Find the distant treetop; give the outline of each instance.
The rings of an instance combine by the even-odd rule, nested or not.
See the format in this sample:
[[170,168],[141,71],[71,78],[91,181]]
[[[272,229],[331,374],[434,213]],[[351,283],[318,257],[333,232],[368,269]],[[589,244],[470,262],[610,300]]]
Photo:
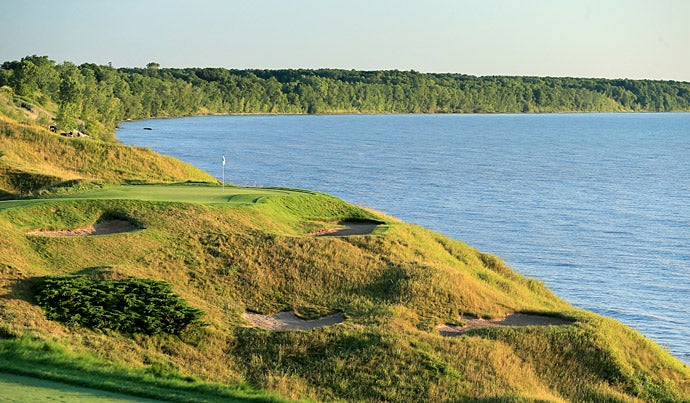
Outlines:
[[671,81],[542,77],[475,76],[445,73],[421,73],[413,71],[363,71],[332,69],[236,70],[217,68],[161,68],[157,62],[149,62],[145,68],[116,68],[88,63],[77,66],[69,62],[57,64],[46,56],[32,55],[18,61],[4,62],[0,68],[0,86],[9,86],[17,96],[47,107],[57,105],[58,126],[63,130],[78,129],[87,133],[112,132],[119,121],[126,119],[179,116],[207,113],[302,113],[317,114],[340,113],[535,113],[558,112],[690,111],[690,83]]

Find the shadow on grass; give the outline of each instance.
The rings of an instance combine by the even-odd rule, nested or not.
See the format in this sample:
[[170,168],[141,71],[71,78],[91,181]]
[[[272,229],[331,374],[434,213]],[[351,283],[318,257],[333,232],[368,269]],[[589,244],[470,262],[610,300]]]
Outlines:
[[161,373],[157,371],[132,369],[102,361],[96,357],[86,353],[77,354],[55,341],[38,340],[27,336],[0,341],[0,372],[25,376],[83,387],[147,398],[168,401],[201,402],[282,402],[286,400],[255,390],[245,384],[227,385],[201,382],[191,377],[184,377],[176,373]]

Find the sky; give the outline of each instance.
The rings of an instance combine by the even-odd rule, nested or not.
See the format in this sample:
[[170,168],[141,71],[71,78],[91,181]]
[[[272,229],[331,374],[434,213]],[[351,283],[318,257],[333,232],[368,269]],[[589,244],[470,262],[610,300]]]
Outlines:
[[18,60],[29,55],[47,56],[57,62],[111,64],[115,67],[143,67],[150,62],[157,62],[163,67],[205,67],[278,69],[287,68],[335,68],[365,70],[411,70],[442,73],[449,72],[475,75],[546,76],[647,79],[690,81],[690,0],[327,0],[0,0],[0,62]]

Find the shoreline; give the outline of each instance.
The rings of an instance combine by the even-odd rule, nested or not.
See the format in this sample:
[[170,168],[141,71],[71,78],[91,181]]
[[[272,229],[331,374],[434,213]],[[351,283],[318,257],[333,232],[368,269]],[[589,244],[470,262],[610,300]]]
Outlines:
[[[515,255],[515,248],[511,246],[507,236],[503,234],[500,228],[492,230],[488,229],[474,228],[475,223],[463,223],[456,217],[463,217],[463,213],[452,208],[448,211],[438,213],[446,217],[440,225],[420,216],[426,213],[416,213],[412,215],[398,204],[396,208],[392,208],[390,204],[382,204],[381,199],[386,199],[385,195],[377,199],[378,195],[369,193],[365,198],[353,193],[342,194],[340,180],[333,180],[330,189],[320,188],[323,192],[331,194],[335,193],[345,200],[366,204],[392,215],[404,216],[406,222],[413,222],[447,235],[451,238],[469,242],[476,247],[499,255],[509,260],[509,264],[519,272],[530,277],[542,280],[549,279],[548,287],[563,298],[579,307],[622,321],[633,328],[643,332],[648,337],[662,344],[673,343],[669,348],[675,356],[684,362],[690,363],[686,350],[681,350],[681,346],[688,343],[674,343],[679,337],[678,326],[673,326],[662,336],[660,332],[648,326],[644,320],[629,309],[630,304],[634,305],[636,301],[626,300],[613,296],[608,300],[611,306],[603,306],[583,301],[583,296],[589,295],[587,291],[582,289],[581,281],[575,283],[576,287],[568,290],[561,285],[562,281],[570,281],[570,275],[566,269],[561,269],[563,278],[555,279],[550,273],[560,273],[559,268],[565,267],[566,264],[588,268],[589,261],[582,262],[572,261],[568,257],[558,256],[553,244],[549,245],[548,239],[538,243],[540,253],[546,253],[545,264],[533,264],[515,260],[515,256],[523,256],[525,251],[517,251],[519,255]],[[450,117],[438,119],[415,115],[407,116],[418,116],[421,122],[439,122],[443,121],[450,122],[486,122],[486,126],[491,126],[493,122],[505,122],[507,130],[501,141],[505,144],[505,139],[516,138],[514,134],[509,133],[510,129],[509,122],[513,119],[518,122],[522,122],[526,125],[532,122],[553,121],[555,126],[560,122],[570,122],[589,121],[598,126],[598,122],[606,122],[606,129],[602,129],[595,132],[588,138],[595,138],[604,130],[612,130],[608,127],[623,127],[635,125],[642,123],[644,127],[653,128],[664,121],[675,122],[673,127],[677,127],[687,121],[688,112],[662,112],[604,113],[595,112],[591,113],[560,115],[564,118],[558,118],[559,114],[511,114],[502,116],[512,116],[512,118],[505,118],[494,115],[486,115],[473,118],[458,115],[456,119]],[[473,200],[465,200],[465,195],[471,194],[466,191],[445,197],[459,197],[458,202],[475,211],[483,211],[473,207]],[[675,321],[678,314],[677,311],[658,311],[656,306],[651,306],[645,312],[653,312],[655,316],[673,316],[669,321]],[[398,119],[390,115],[378,115],[383,123],[388,122],[396,126],[405,124],[408,119]],[[263,183],[272,183],[272,172],[262,172],[260,167],[254,169],[248,175],[261,175]],[[299,130],[300,122],[308,122],[305,120],[285,118],[286,122],[291,121],[290,127],[295,131]],[[318,188],[318,183],[298,181],[304,188]],[[363,122],[362,127],[366,127],[368,119],[364,118],[353,118],[348,120]],[[469,226],[469,230],[457,231],[453,228],[459,228],[459,225]],[[132,133],[137,134],[137,126],[126,128]],[[596,230],[601,230],[601,236],[606,236],[606,231],[597,226]],[[337,121],[337,117],[330,120],[322,120],[327,123]],[[537,222],[530,222],[529,225],[542,226]],[[250,121],[246,121],[247,127],[251,130]],[[248,162],[244,161],[239,163],[246,167]],[[605,220],[605,216],[597,216],[599,220]],[[420,189],[419,182],[412,185]],[[665,319],[662,324],[671,326]],[[405,190],[409,184],[398,188]],[[364,186],[369,190],[369,185],[362,184],[358,186]],[[222,124],[224,120],[218,119],[218,124]],[[237,178],[244,178],[241,172]],[[299,137],[299,133],[295,133],[295,139]],[[169,154],[172,152],[163,150],[162,152]],[[340,163],[341,159],[330,163]],[[599,290],[600,286],[594,285],[595,289]],[[474,180],[468,177],[464,181]],[[390,192],[383,188],[381,192]],[[470,231],[470,236],[466,236],[467,231]],[[408,195],[404,198],[414,197],[412,195]],[[568,228],[555,229],[560,231]],[[483,237],[487,232],[489,237]],[[532,115],[522,117],[518,115]],[[233,122],[231,118],[226,122]],[[491,143],[496,145],[496,140]],[[165,125],[173,125],[172,122]],[[627,121],[630,124],[622,124]],[[571,158],[564,155],[563,158]],[[431,131],[429,135],[434,136]],[[481,179],[482,175],[476,178]],[[521,196],[516,199],[523,199]],[[496,116],[494,121],[492,116]],[[268,175],[268,179],[263,178]],[[358,193],[360,189],[355,189]],[[550,188],[546,189],[551,192]],[[340,151],[336,151],[343,155]],[[482,213],[478,217],[482,217]]]
[[126,118],[118,123],[144,121],[144,120],[167,119],[215,116],[323,116],[362,115],[370,115],[374,116],[379,115],[511,115],[554,115],[563,114],[565,115],[576,114],[677,114],[690,113],[690,110],[666,111],[637,111],[633,110],[609,111],[592,111],[566,110],[564,111],[520,112],[417,112],[379,112],[357,111],[337,111],[322,113],[301,113],[293,112],[289,113],[271,112],[230,112],[226,113],[220,112],[198,113],[186,115],[172,116],[156,116],[136,118]]

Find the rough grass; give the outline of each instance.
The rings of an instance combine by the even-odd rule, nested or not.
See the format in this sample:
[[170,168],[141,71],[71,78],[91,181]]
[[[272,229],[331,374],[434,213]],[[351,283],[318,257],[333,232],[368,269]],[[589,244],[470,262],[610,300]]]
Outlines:
[[44,107],[23,97],[16,95],[12,89],[6,86],[0,87],[0,116],[5,116],[20,122],[41,125],[47,127],[53,122],[55,115],[53,111],[57,109],[56,105],[49,101],[47,107]]
[[[0,370],[169,400],[189,401],[276,400],[257,388],[285,397],[317,400],[416,401],[690,401],[690,370],[658,346],[619,322],[572,308],[537,281],[520,276],[499,259],[441,235],[353,206],[325,194],[289,189],[247,189],[206,186],[109,186],[114,184],[151,182],[214,181],[210,176],[176,160],[146,150],[86,139],[66,139],[39,127],[0,117],[0,198],[36,193],[50,198],[0,202]],[[131,277],[164,281],[192,307],[203,310],[207,327],[180,336],[123,334],[107,329],[70,328],[46,319],[30,288],[37,277],[82,275],[97,280],[117,280]],[[457,322],[461,313],[492,318],[515,312],[543,313],[569,318],[575,323],[564,327],[481,328],[453,338],[443,338],[434,325]],[[286,310],[314,316],[343,311],[347,320],[338,326],[303,332],[272,333],[248,327],[241,314],[247,310],[268,314]],[[47,237],[28,234],[34,230],[69,230],[86,227],[108,217],[129,220],[139,231],[91,237]],[[308,234],[344,220],[374,220],[383,223],[372,236],[313,237]]]
[[231,387],[225,385],[201,382],[193,377],[180,375],[175,369],[164,363],[154,362],[146,368],[135,369],[122,365],[107,363],[90,353],[83,351],[75,351],[55,340],[37,340],[26,336],[18,339],[8,340],[0,340],[0,371],[13,374],[33,376],[40,379],[64,382],[75,385],[148,398],[182,402],[216,401],[221,402],[278,402],[284,400],[263,392],[258,392],[243,384],[237,384]]
[[[149,200],[113,200],[119,189],[104,189],[111,194],[101,199],[54,199],[16,205],[0,210],[0,316],[5,337],[33,334],[31,343],[56,343],[71,351],[96,357],[96,362],[148,373],[159,371],[197,380],[263,388],[285,397],[324,400],[413,401],[676,401],[690,398],[690,370],[667,353],[623,324],[572,308],[537,281],[520,276],[495,257],[425,229],[392,220],[319,193],[282,190],[257,190],[256,197],[244,192],[237,201],[199,187],[195,204],[152,200],[189,189],[131,187],[123,192]],[[133,276],[170,282],[175,293],[205,313],[206,328],[184,338],[134,335],[66,328],[47,320],[32,300],[29,284],[36,276],[78,274],[106,280]],[[497,318],[511,312],[542,312],[575,319],[575,325],[562,327],[482,329],[454,338],[442,338],[434,328],[435,324],[457,321],[460,313]],[[285,310],[323,314],[344,311],[347,321],[334,327],[302,332],[274,333],[246,327],[242,314],[247,309],[267,314]],[[33,229],[72,229],[91,224],[106,214],[135,221],[140,231],[105,236],[56,238],[25,235]],[[376,235],[338,238],[311,237],[308,233],[328,222],[348,219],[374,219],[385,223]],[[26,372],[40,369],[39,360],[26,366]]]
[[8,195],[4,197],[32,194],[58,187],[69,187],[77,184],[96,180],[107,183],[139,183],[195,181],[217,183],[211,175],[171,157],[163,156],[145,148],[131,147],[115,143],[99,141],[94,139],[66,138],[38,126],[20,123],[0,115],[0,149],[3,153],[0,163],[0,189]]

